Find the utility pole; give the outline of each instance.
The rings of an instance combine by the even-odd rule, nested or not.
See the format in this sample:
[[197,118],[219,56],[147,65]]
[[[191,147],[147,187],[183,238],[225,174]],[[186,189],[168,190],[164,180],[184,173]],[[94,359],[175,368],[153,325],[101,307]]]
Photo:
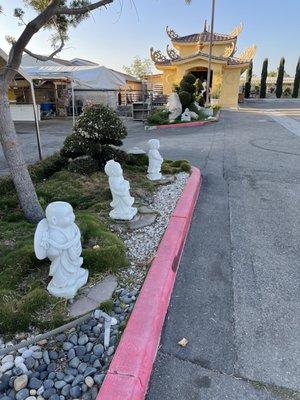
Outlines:
[[214,24],[215,4],[215,0],[212,0],[212,4],[211,21],[210,36],[209,55],[209,59],[207,77],[207,81],[206,96],[206,100],[207,106],[209,103],[210,88],[211,82],[211,66],[212,52],[213,38],[214,28]]

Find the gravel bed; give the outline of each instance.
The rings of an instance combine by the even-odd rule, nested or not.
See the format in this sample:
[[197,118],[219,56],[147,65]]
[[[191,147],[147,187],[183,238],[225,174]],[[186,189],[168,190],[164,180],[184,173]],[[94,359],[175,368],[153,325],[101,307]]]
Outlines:
[[[79,326],[50,339],[39,342],[35,345],[22,348],[15,353],[0,357],[0,400],[7,400],[61,400],[76,399],[91,400],[96,398],[122,332],[125,327],[135,301],[146,275],[149,264],[154,255],[163,234],[168,224],[169,218],[186,183],[189,174],[179,173],[174,183],[158,187],[148,207],[159,213],[154,225],[128,232],[125,225],[119,225],[118,234],[124,240],[130,262],[129,268],[120,271],[117,275],[119,285],[114,295],[113,310],[109,313],[114,319],[114,324],[110,328],[110,339],[108,347],[104,348],[104,320],[99,311],[95,310],[92,316]],[[0,349],[19,342],[20,335],[16,335],[16,340],[5,344],[0,337]]]

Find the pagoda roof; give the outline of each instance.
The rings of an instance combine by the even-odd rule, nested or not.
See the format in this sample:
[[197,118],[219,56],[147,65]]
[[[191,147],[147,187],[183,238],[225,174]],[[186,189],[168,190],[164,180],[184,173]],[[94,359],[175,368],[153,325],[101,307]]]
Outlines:
[[215,33],[211,34],[211,32],[207,29],[207,25],[205,20],[204,30],[200,33],[196,33],[183,36],[178,35],[175,31],[167,26],[166,31],[173,43],[193,44],[196,43],[206,43],[210,42],[212,35],[212,41],[214,42],[235,41],[243,28],[243,24],[241,23],[237,26],[228,34]]
[[[177,38],[172,38],[172,42],[179,43],[191,43],[206,42],[210,42],[211,34],[210,32],[200,32],[202,33],[197,33],[179,37]],[[212,41],[215,42],[232,40],[236,40],[237,36],[232,36],[224,34],[214,33],[213,33],[212,37]]]
[[[168,58],[164,55],[158,50],[154,51],[153,47],[150,49],[151,57],[157,66],[171,66],[175,64],[196,58],[209,59],[209,54],[199,51],[187,56],[182,57],[172,49],[167,48]],[[254,45],[242,53],[238,56],[234,57],[229,57],[211,55],[212,60],[218,61],[221,63],[233,66],[248,64],[252,59],[256,51],[256,46]]]

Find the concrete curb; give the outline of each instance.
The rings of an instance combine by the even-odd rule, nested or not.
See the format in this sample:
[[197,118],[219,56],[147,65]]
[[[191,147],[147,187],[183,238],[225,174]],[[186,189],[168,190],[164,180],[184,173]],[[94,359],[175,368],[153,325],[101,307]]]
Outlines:
[[199,169],[192,167],[192,173],[172,214],[168,225],[146,278],[118,347],[111,363],[96,400],[144,400],[153,365],[156,355],[164,322],[173,288],[179,263],[192,218],[195,205],[200,191],[202,180],[201,174]]

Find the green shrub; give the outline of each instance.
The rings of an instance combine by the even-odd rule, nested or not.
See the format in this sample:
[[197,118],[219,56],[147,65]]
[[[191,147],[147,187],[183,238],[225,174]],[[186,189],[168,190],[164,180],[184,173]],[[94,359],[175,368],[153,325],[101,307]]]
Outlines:
[[157,125],[168,124],[169,122],[169,116],[170,112],[168,110],[164,109],[155,109],[157,110],[153,110],[148,117],[147,121],[149,125]]
[[168,160],[164,160],[163,165],[162,163],[162,168],[161,170],[163,174],[175,174],[181,171],[190,173],[191,172],[191,168],[190,163],[186,160],[178,160],[174,161]]
[[120,146],[122,145],[122,141],[127,135],[127,130],[121,119],[118,116],[112,108],[102,105],[93,105],[85,107],[83,114],[77,119],[73,132],[73,134],[66,138],[64,145],[61,151],[61,156],[67,159],[86,155],[90,156],[98,161],[99,166],[103,166],[105,163],[102,158],[104,158],[109,145]]
[[84,175],[89,175],[95,172],[99,169],[97,161],[95,160],[90,156],[80,156],[70,161],[68,167],[68,171],[78,173]]
[[181,91],[179,94],[179,98],[183,107],[184,108],[190,106],[190,104],[192,100],[192,96],[189,92],[185,91]]
[[190,83],[183,80],[180,84],[180,87],[181,91],[185,91],[191,94],[193,94],[194,93],[196,89],[194,85],[190,84]]
[[104,169],[106,162],[112,159],[113,159],[117,162],[118,162],[122,165],[126,163],[127,161],[127,153],[124,151],[114,147],[106,145],[105,145],[103,146],[102,146],[100,155],[97,157],[97,161],[101,169]]
[[184,172],[190,173],[191,171],[191,167],[189,163],[187,162],[182,162],[181,165],[181,170]]
[[184,78],[186,82],[190,83],[190,84],[194,85],[196,81],[196,77],[191,73],[188,73]]
[[75,134],[84,141],[90,142],[101,145],[110,145],[120,146],[122,145],[122,141],[127,135],[127,130],[125,126],[114,110],[107,106],[100,104],[85,107],[83,112],[77,120],[74,129]]
[[128,154],[128,156],[126,164],[132,166],[148,166],[149,162],[149,159],[147,154]]

